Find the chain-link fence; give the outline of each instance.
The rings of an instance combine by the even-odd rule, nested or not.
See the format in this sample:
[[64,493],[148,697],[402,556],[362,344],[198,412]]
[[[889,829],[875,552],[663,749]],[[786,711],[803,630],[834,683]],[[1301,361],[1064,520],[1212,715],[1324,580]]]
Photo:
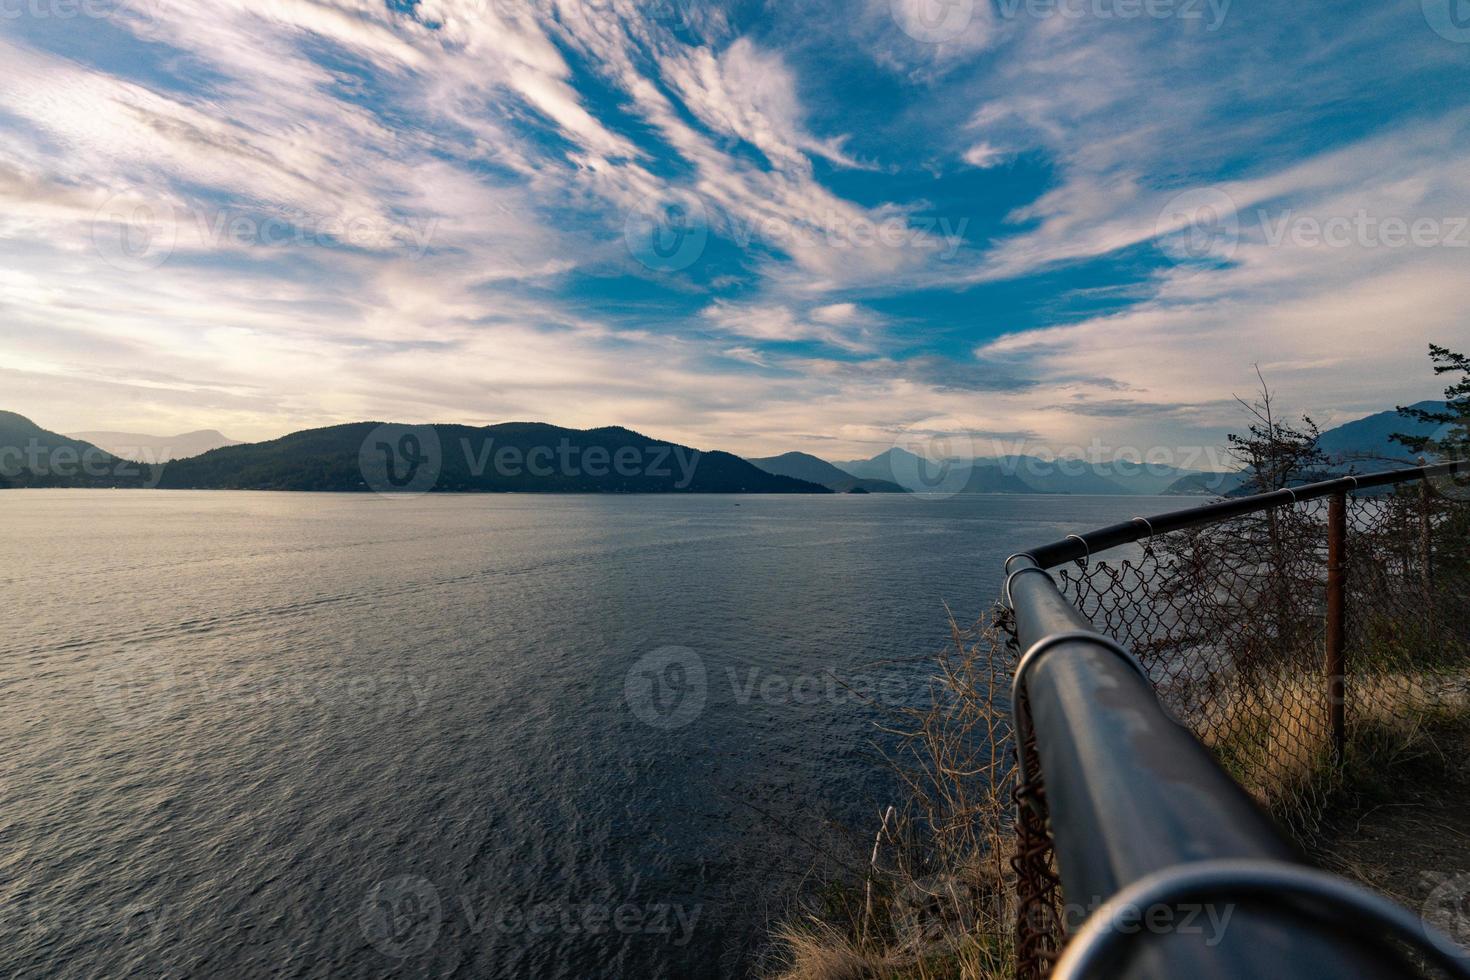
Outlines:
[[[1054,573],[1061,591],[1095,626],[1134,653],[1148,671],[1165,706],[1213,751],[1227,771],[1302,840],[1311,840],[1342,781],[1376,764],[1442,714],[1464,712],[1470,689],[1470,493],[1448,479],[1297,503],[1152,536],[1107,559],[1088,557]],[[1059,894],[1044,821],[1045,781],[1039,776],[1015,791],[1022,808],[1017,828],[1018,976],[1044,978],[1062,944]]]

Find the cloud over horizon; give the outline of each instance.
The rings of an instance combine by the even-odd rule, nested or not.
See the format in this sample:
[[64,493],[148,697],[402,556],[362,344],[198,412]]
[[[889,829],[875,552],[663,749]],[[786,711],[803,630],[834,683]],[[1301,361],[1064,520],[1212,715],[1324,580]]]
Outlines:
[[1131,445],[1219,442],[1258,362],[1289,405],[1330,423],[1436,393],[1424,346],[1470,344],[1470,46],[1436,32],[1417,0],[1268,10],[1232,3],[1156,5],[1172,16],[1128,16],[1129,4],[958,3],[963,19],[937,19],[937,0],[761,5],[663,0],[142,0],[75,7],[38,0],[0,19],[0,374],[3,406],[56,430],[219,431],[250,440],[352,419],[624,425],[700,446],[765,455],[801,448],[839,459],[875,454],[913,430],[1032,433],[1038,442]]

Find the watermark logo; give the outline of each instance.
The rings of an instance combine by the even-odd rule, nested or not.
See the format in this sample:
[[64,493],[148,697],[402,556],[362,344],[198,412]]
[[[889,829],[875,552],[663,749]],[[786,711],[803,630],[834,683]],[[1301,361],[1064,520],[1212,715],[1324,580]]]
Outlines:
[[1002,18],[1010,20],[1024,16],[1038,20],[1057,18],[1072,20],[1129,21],[1145,18],[1156,20],[1174,19],[1201,23],[1208,32],[1217,31],[1224,23],[1231,5],[1231,0],[999,0],[999,13]]
[[933,498],[948,498],[964,492],[972,475],[975,443],[969,434],[962,432],[936,432],[911,426],[901,431],[887,455],[893,480],[911,493]]
[[1130,903],[1119,904],[1096,897],[1088,903],[1067,902],[1062,909],[1063,920],[1069,932],[1075,932],[1099,914],[1107,916],[1113,931],[1125,936],[1144,935],[1182,935],[1199,937],[1206,949],[1213,949],[1224,941],[1237,908],[1234,904],[1156,903],[1146,906]]
[[1235,254],[1240,238],[1239,212],[1231,196],[1219,188],[1201,188],[1184,192],[1173,197],[1158,214],[1155,230],[1155,239],[1163,252],[1177,262],[1227,261]]
[[611,894],[604,898],[587,896],[578,901],[527,901],[507,903],[499,892],[492,898],[465,892],[442,894],[431,881],[417,876],[406,875],[379,882],[365,898],[358,912],[360,931],[374,948],[391,959],[403,961],[426,954],[443,933],[447,921],[458,935],[483,942],[506,937],[522,937],[522,942],[534,942],[549,937],[598,936],[613,935],[655,938],[680,949],[690,944],[704,909],[701,905],[639,898],[639,878],[634,876],[631,889],[622,898]]
[[1425,18],[1432,29],[1442,37],[1455,43],[1470,43],[1470,0],[1422,0],[1422,7]]
[[261,214],[232,208],[205,209],[119,195],[108,200],[93,218],[92,235],[96,251],[106,262],[126,272],[152,271],[164,265],[178,250],[185,231],[191,248],[219,250],[303,248],[352,249],[373,252],[399,252],[418,262],[428,255],[440,224],[436,217],[394,218],[377,214],[314,215],[302,212]]
[[634,664],[625,677],[624,698],[629,708],[638,719],[653,728],[669,731],[683,728],[695,720],[704,710],[708,695],[708,676],[703,659],[693,650],[682,647],[668,646],[644,655]]
[[[624,901],[591,901],[573,904],[546,902],[525,906],[502,906],[488,912],[477,911],[466,896],[460,902],[470,934],[479,936],[489,927],[499,934],[538,937],[550,935],[577,936],[618,935],[658,938],[677,948],[686,947],[693,938],[703,911],[702,905],[687,906],[679,903],[642,901],[631,897]],[[635,877],[633,890],[636,894],[638,881]]]
[[857,673],[840,678],[833,672],[793,674],[767,670],[759,665],[742,668],[726,667],[725,672],[734,703],[744,708],[752,704],[809,706],[823,704],[844,706],[871,705],[893,708],[918,707],[930,692],[926,682],[892,671],[877,674]]
[[112,653],[100,664],[94,682],[94,697],[99,708],[115,725],[125,728],[146,727],[160,720],[170,712],[178,692],[178,681],[172,665],[153,650],[138,650]]
[[71,21],[81,19],[104,20],[135,16],[153,19],[158,15],[159,0],[0,0],[0,21],[28,19],[55,21]]
[[285,712],[298,719],[312,719],[326,725],[339,724],[343,716],[383,719],[421,716],[440,683],[436,675],[395,671],[307,670],[284,669],[271,662],[230,666],[181,656],[169,659],[148,650],[113,653],[98,662],[94,678],[95,701],[100,711],[119,727],[138,728],[158,723],[183,706],[213,715]]
[[968,29],[975,15],[975,0],[890,0],[890,11],[893,19],[900,29],[916,41],[931,44],[940,44],[955,40]]
[[1446,879],[1431,891],[1421,909],[1422,922],[1433,928],[1425,928],[1427,938],[1449,954],[1470,961],[1470,874],[1459,874]]
[[1265,242],[1269,247],[1324,248],[1398,249],[1407,248],[1451,248],[1470,249],[1470,214],[1441,217],[1420,216],[1412,218],[1397,215],[1379,216],[1361,208],[1353,215],[1334,215],[1323,218],[1289,209],[1273,214],[1261,209],[1257,215]]
[[437,429],[431,425],[412,426],[397,424],[383,424],[372,430],[362,444],[359,456],[360,469],[366,485],[377,494],[397,497],[422,495],[431,491],[439,480],[443,462],[443,453]]
[[515,481],[531,478],[580,482],[610,480],[612,485],[626,487],[644,481],[672,481],[673,489],[683,491],[692,485],[703,454],[698,451],[668,444],[624,445],[615,448],[599,444],[580,446],[563,436],[556,445],[544,444],[526,447],[509,444],[496,445],[494,436],[475,439],[461,437],[460,445],[469,475],[475,478],[495,477]]
[[825,249],[849,251],[886,250],[912,250],[945,262],[954,260],[965,249],[970,218],[934,214],[857,212],[830,209],[795,220],[776,214],[753,215],[719,207],[692,194],[680,193],[651,200],[628,215],[624,230],[628,252],[648,268],[661,272],[682,271],[695,263],[707,249],[712,229],[736,248],[746,252],[758,242],[782,251]]
[[18,897],[7,901],[3,919],[12,937],[20,930],[47,945],[80,935],[92,936],[98,940],[119,943],[134,951],[155,950],[171,937],[182,935],[169,907],[146,901],[134,901],[121,905],[102,902],[64,903],[47,902],[35,896]]
[[165,469],[163,461],[140,463],[114,456],[96,447],[81,443],[43,446],[38,438],[30,438],[25,445],[0,445],[0,476],[12,480],[35,481],[40,485],[78,481],[93,483],[111,483],[153,489],[161,482]]
[[698,196],[688,193],[673,193],[649,199],[628,214],[624,228],[625,243],[631,255],[644,266],[656,272],[668,273],[686,270],[701,258],[707,246],[710,234],[708,210]]
[[[1470,423],[1451,422],[1439,425],[1430,435],[1428,445],[1422,457],[1426,463],[1441,462],[1464,458],[1463,448],[1469,434]],[[1444,499],[1454,501],[1470,501],[1470,473],[1463,473],[1434,477],[1428,481],[1435,494]]]
[[172,256],[178,240],[177,215],[171,206],[163,203],[144,201],[124,195],[118,195],[109,199],[98,211],[92,223],[93,246],[106,263],[124,272],[133,273],[152,271],[162,266]]
[[[600,26],[605,25],[607,19],[617,17],[618,0],[584,0],[571,4],[558,3],[554,0],[459,0],[467,10],[478,13],[491,13],[506,21],[513,21],[541,16],[554,16],[563,23],[572,23],[581,20],[592,21]],[[646,23],[662,25],[673,30],[691,28],[702,22],[708,11],[701,0],[639,0],[638,13]]]
[[364,900],[359,912],[359,922],[363,935],[373,947],[386,956],[400,960],[423,954],[431,948],[439,936],[443,922],[443,908],[438,891],[430,881],[419,876],[404,875],[379,882]]

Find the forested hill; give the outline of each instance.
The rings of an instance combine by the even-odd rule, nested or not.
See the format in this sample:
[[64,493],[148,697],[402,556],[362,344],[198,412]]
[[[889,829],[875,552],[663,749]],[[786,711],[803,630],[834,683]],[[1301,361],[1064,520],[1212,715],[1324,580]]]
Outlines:
[[12,412],[0,411],[0,488],[90,488],[135,487],[146,485],[153,472],[149,466],[120,459],[85,441],[71,438],[45,429],[25,417]]
[[[121,462],[97,449],[44,430],[19,416],[7,416],[11,424],[0,432],[0,448],[10,442],[39,446],[40,467],[23,462],[7,480],[14,486],[156,486],[166,489],[423,492],[828,493],[828,489],[808,482],[769,474],[727,452],[704,452],[619,428],[577,430],[536,423],[509,423],[485,427],[455,425],[415,426],[362,422],[303,431],[267,442],[228,446],[156,467]],[[55,465],[56,449],[68,457],[88,447],[106,476],[87,476],[79,468]]]

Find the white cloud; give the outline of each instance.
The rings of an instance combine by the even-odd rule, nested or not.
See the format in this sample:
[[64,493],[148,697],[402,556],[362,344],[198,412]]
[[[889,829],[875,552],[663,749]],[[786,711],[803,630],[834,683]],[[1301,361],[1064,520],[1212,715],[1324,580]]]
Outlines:
[[870,322],[870,316],[854,303],[839,303],[819,307],[813,310],[811,314],[812,318],[822,323],[837,326],[846,326]]
[[760,367],[767,367],[769,363],[765,355],[752,347],[740,346],[725,349],[722,353],[725,357]]
[[[1391,71],[1405,49],[1393,46],[1370,71],[1351,50],[1384,24],[1346,18],[1323,27],[1321,52],[1304,52],[1303,78],[1281,77],[1258,38],[1213,38],[1210,59],[1181,32],[1106,29],[1087,23],[996,24],[983,4],[960,36],[929,46],[903,34],[887,0],[816,18],[813,30],[852,31],[906,82],[935,86],[905,109],[918,136],[902,158],[986,168],[1032,153],[1055,167],[1056,184],[975,247],[920,230],[894,244],[868,234],[882,225],[903,228],[927,203],[853,201],[817,174],[870,168],[840,113],[813,114],[811,54],[777,32],[741,38],[718,6],[694,5],[678,30],[637,0],[422,1],[409,16],[375,0],[156,0],[157,17],[117,21],[140,38],[137,70],[112,72],[0,37],[0,111],[8,121],[0,147],[0,363],[13,404],[56,429],[217,427],[243,438],[365,416],[493,421],[517,416],[588,425],[621,422],[701,444],[764,452],[799,447],[852,456],[883,450],[896,425],[924,419],[994,431],[1028,428],[1066,438],[1128,424],[1054,409],[1059,400],[1103,397],[1112,378],[1144,404],[1214,404],[1258,358],[1309,406],[1380,408],[1423,375],[1420,345],[1464,340],[1463,252],[1266,248],[1251,220],[1230,269],[1182,269],[1159,277],[1154,298],[1121,315],[1000,339],[983,354],[1042,374],[1049,390],[967,390],[982,365],[953,365],[927,353],[901,362],[876,298],[898,291],[1013,278],[1150,242],[1168,198],[1246,148],[1290,142],[1269,117],[1223,110],[1298,84],[1325,100],[1348,98],[1343,78]],[[1268,205],[1331,215],[1366,207],[1411,216],[1470,212],[1465,119],[1449,113],[1323,153],[1287,148],[1216,187],[1247,216]],[[646,325],[590,314],[560,287],[570,276],[628,265],[619,236],[626,210],[676,189],[699,194],[720,232],[763,257],[738,301],[702,301],[703,314],[680,324],[653,304]],[[96,210],[111,197],[171,213],[172,260],[141,275],[108,264],[94,240]],[[267,243],[220,233],[235,217],[320,229],[361,222],[355,249],[324,239]],[[150,83],[150,57],[170,64]],[[589,95],[586,72],[606,90]]]
[[[1096,432],[1126,433],[1133,440],[1189,437],[1161,415],[1175,404],[1208,403],[1191,420],[1196,431],[1217,431],[1242,424],[1228,396],[1249,393],[1254,385],[1252,362],[1258,362],[1285,402],[1328,426],[1437,392],[1424,352],[1431,341],[1460,349],[1470,348],[1470,326],[1463,314],[1470,306],[1470,283],[1462,274],[1470,248],[1351,248],[1270,246],[1257,237],[1240,245],[1233,268],[1209,271],[1181,269],[1162,281],[1158,296],[1125,312],[1061,327],[1008,335],[982,347],[981,355],[1022,358],[1046,383],[1022,399],[1034,407],[1031,425],[1075,440]],[[1105,378],[1122,385],[1138,407],[1128,418],[1105,419],[1052,410],[1058,391],[1104,400],[1116,396],[1115,386],[1096,386],[1078,378]]]
[[875,319],[851,304],[836,304],[814,308],[803,315],[786,306],[750,304],[745,305],[717,302],[702,312],[702,318],[721,333],[750,339],[780,343],[804,341],[816,341],[849,351],[863,352],[872,351]]
[[1006,159],[1009,154],[987,141],[982,141],[972,146],[964,152],[963,157],[964,161],[974,167],[981,169],[988,169],[1001,165]]
[[858,166],[841,150],[842,138],[819,140],[805,133],[793,74],[778,55],[758,49],[748,38],[740,38],[718,55],[705,46],[666,57],[662,65],[664,77],[680,95],[685,106],[710,128],[740,138],[760,150],[774,168],[809,172],[808,154],[818,155],[845,166]]

